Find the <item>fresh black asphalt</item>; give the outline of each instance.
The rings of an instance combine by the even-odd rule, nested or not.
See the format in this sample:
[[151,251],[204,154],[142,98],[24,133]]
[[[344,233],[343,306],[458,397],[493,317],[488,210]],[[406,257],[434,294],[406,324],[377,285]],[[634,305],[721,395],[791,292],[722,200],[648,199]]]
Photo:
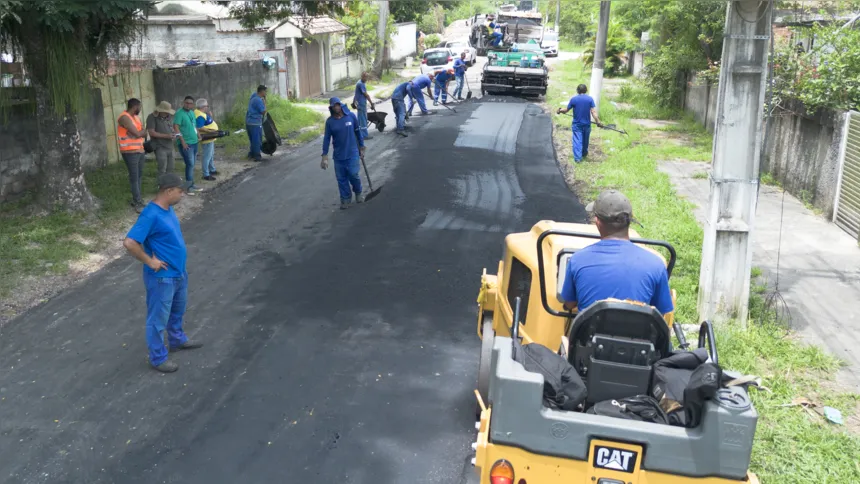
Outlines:
[[[474,390],[479,349],[475,304],[482,268],[495,273],[506,232],[528,230],[538,219],[583,222],[584,210],[564,183],[554,160],[549,117],[538,106],[514,99],[483,98],[430,117],[413,117],[411,136],[404,140],[387,131],[368,142],[369,169],[384,189],[374,201],[340,212],[333,171],[319,169],[320,141],[274,158],[214,192],[202,211],[182,225],[189,249],[190,294],[185,330],[205,348],[170,355],[180,366],[178,373],[162,375],[147,367],[144,335],[144,296],[139,263],[125,256],[86,281],[5,326],[0,343],[0,483],[458,483],[469,473],[474,437]],[[481,131],[489,114],[520,125],[515,142]],[[454,146],[463,124],[486,139],[484,148]]]

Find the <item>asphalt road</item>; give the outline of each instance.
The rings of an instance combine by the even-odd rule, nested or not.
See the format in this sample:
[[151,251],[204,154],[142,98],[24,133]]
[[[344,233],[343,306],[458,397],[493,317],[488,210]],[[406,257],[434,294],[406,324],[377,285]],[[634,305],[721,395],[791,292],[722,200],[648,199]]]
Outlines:
[[487,97],[460,106],[456,114],[440,107],[438,116],[412,118],[412,136],[404,140],[387,131],[369,142],[368,160],[376,183],[385,183],[381,195],[367,204],[340,212],[333,171],[319,170],[319,141],[281,155],[223,186],[183,228],[189,248],[190,300],[185,328],[192,339],[206,343],[204,348],[170,356],[181,365],[178,373],[162,375],[147,367],[144,337],[144,296],[139,263],[124,257],[90,279],[4,327],[0,349],[0,483],[147,483],[284,482],[307,483],[456,483],[472,472],[470,443],[474,440],[474,387],[479,346],[476,331],[475,300],[482,268],[496,269],[506,232],[527,230],[539,219],[583,221],[585,212],[565,186],[554,160],[549,117],[534,105],[516,99]]

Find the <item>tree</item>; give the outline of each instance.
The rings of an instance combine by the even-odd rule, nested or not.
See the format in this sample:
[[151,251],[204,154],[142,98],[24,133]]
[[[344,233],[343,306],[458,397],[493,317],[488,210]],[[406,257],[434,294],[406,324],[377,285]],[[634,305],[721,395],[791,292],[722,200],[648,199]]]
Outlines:
[[362,64],[367,65],[372,63],[373,50],[368,46],[375,46],[377,39],[378,10],[374,4],[367,2],[353,2],[340,18],[340,21],[349,27],[346,37],[346,48],[348,53],[359,56],[362,60]]
[[153,2],[148,0],[103,0],[96,2],[85,0],[0,0],[0,49],[9,50],[20,54],[28,71],[33,89],[39,141],[39,177],[37,181],[37,202],[48,209],[60,206],[72,210],[91,210],[96,204],[85,182],[80,156],[81,140],[77,125],[78,115],[92,103],[92,80],[105,74],[112,56],[118,56],[123,47],[129,51],[139,34],[138,18],[143,9],[149,9]]
[[418,22],[425,13],[437,2],[425,0],[399,0],[390,2],[390,14],[395,22]]
[[313,1],[285,0],[274,0],[270,1],[247,1],[243,2],[225,1],[216,1],[212,2],[225,6],[229,6],[231,16],[239,20],[241,27],[248,29],[254,29],[270,21],[280,22],[294,16],[305,16],[310,17],[322,15],[339,16],[343,15],[344,10],[341,4],[350,2],[332,2],[320,0]]

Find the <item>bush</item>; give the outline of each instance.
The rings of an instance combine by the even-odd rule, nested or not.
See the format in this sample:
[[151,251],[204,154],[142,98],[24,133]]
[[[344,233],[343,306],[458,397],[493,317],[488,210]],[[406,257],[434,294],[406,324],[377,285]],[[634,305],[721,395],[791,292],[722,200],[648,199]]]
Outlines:
[[[628,52],[634,48],[636,43],[630,33],[624,29],[620,23],[616,22],[611,22],[607,33],[606,54],[606,60],[604,73],[607,77],[611,77],[622,74],[622,69],[626,62]],[[594,57],[594,51],[596,43],[596,35],[590,39],[590,43],[584,52],[583,61],[586,65],[592,65]]]
[[425,49],[437,48],[441,40],[441,36],[437,34],[431,34],[425,36]]

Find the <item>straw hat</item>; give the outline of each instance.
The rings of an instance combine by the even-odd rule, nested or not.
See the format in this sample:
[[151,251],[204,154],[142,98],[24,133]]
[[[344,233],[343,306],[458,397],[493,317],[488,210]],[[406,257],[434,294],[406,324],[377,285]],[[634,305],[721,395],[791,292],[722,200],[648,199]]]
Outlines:
[[159,103],[155,111],[158,113],[167,113],[174,116],[175,112],[170,103],[165,101],[161,101],[163,102]]

